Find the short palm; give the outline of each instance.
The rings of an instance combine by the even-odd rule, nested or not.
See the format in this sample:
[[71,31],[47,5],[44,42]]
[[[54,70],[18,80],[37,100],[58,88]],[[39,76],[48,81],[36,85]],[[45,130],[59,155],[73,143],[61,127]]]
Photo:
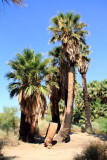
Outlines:
[[21,111],[26,115],[26,121],[30,123],[31,123],[32,119],[31,121],[32,116],[34,116],[34,123],[36,124],[38,121],[38,117],[42,116],[44,113],[44,112],[46,105],[46,100],[45,96],[49,93],[49,89],[45,86],[45,78],[48,73],[49,75],[49,71],[48,64],[49,64],[51,60],[49,59],[42,61],[42,57],[40,53],[36,54],[34,54],[34,51],[30,49],[25,49],[23,53],[24,54],[18,54],[16,55],[16,59],[9,61],[8,65],[10,65],[13,70],[14,71],[12,71],[6,75],[8,79],[11,79],[12,81],[8,86],[10,94],[10,97],[12,97],[16,95],[18,95],[18,97],[19,103],[21,107]]

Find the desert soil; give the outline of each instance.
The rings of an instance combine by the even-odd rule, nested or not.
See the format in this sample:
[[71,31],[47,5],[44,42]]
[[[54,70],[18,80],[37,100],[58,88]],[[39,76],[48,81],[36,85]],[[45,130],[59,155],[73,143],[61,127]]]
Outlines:
[[74,133],[70,135],[71,141],[67,143],[62,143],[56,144],[50,149],[45,148],[43,143],[30,144],[21,142],[19,142],[19,143],[16,147],[12,147],[8,146],[4,147],[3,152],[3,153],[6,158],[7,156],[9,160],[73,160],[73,157],[81,152],[84,146],[93,141],[103,141],[107,142],[107,137],[103,135],[92,135],[85,133]]

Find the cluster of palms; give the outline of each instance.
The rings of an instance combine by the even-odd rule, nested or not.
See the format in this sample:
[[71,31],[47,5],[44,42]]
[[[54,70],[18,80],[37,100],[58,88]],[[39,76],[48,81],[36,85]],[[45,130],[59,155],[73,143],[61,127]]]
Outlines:
[[[74,100],[75,82],[75,69],[77,66],[79,71],[82,76],[84,99],[85,114],[86,116],[85,122],[85,126],[87,130],[92,130],[90,119],[90,110],[88,102],[88,97],[86,81],[86,75],[90,59],[88,57],[89,52],[89,47],[86,43],[86,35],[89,33],[84,29],[87,25],[81,22],[80,21],[80,15],[73,12],[64,14],[60,13],[55,17],[52,18],[52,23],[49,29],[52,33],[52,37],[49,41],[53,43],[57,42],[61,42],[61,47],[56,47],[48,53],[53,57],[42,61],[41,54],[35,54],[33,50],[29,49],[24,50],[23,54],[17,54],[15,59],[9,62],[9,64],[13,70],[13,71],[7,74],[8,78],[14,80],[9,85],[10,96],[18,95],[19,103],[21,107],[21,119],[19,135],[21,140],[30,142],[34,142],[35,129],[37,125],[39,118],[43,117],[45,111],[46,105],[46,95],[49,95],[53,122],[58,123],[60,129],[58,133],[57,140],[64,141],[68,136],[70,132],[73,115]],[[58,106],[60,100],[63,100],[65,108],[64,119],[60,127],[59,109]]]

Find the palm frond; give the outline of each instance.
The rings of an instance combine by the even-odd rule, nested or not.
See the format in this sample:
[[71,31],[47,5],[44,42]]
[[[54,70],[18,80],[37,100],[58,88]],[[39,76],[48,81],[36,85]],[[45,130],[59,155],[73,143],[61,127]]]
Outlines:
[[45,96],[49,94],[50,93],[50,89],[48,87],[41,85],[39,88],[39,93],[40,93]]
[[14,79],[15,78],[15,74],[12,72],[10,72],[6,74],[5,77],[7,77],[9,79]]
[[13,90],[15,88],[19,88],[20,85],[21,87],[21,83],[19,82],[13,82],[9,84],[8,87],[9,91]]
[[34,56],[34,50],[30,49],[24,49],[23,53],[25,54],[22,55],[28,63],[30,61],[33,60]]
[[74,25],[75,24],[79,21],[81,17],[80,14],[74,14],[73,21]]
[[58,18],[56,17],[54,17],[51,19],[52,23],[54,23],[57,27],[58,23]]
[[14,98],[13,97],[18,95],[20,90],[18,89],[20,88],[15,88],[11,90],[10,93],[10,98]]
[[35,93],[36,93],[37,87],[37,86],[32,85],[28,85],[25,89],[24,94],[25,92],[25,95],[29,96],[29,97]]
[[53,86],[58,89],[59,89],[59,86],[57,82],[53,81],[49,81],[48,84],[48,85],[52,87]]

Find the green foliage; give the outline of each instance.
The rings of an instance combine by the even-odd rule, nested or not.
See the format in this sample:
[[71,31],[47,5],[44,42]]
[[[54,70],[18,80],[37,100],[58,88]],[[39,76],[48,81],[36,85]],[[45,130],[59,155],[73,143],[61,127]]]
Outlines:
[[82,123],[86,122],[85,121],[83,110],[82,108],[77,108],[79,107],[75,108],[74,112],[73,121],[74,124]]
[[100,117],[94,121],[93,125],[94,127],[94,124],[97,124],[97,126],[95,126],[95,129],[99,132],[103,134],[107,134],[107,118],[101,117]]
[[[107,80],[104,80],[100,82],[96,81],[93,81],[89,83],[88,84],[88,90],[89,102],[91,114],[91,121],[95,121],[94,120],[99,118],[100,117],[105,117],[106,119],[107,115],[107,92],[106,94],[107,90]],[[74,116],[73,121],[74,119],[74,123],[82,123],[80,122],[84,123],[85,118],[84,117],[84,109],[83,96],[82,89],[81,85],[77,84],[76,83],[75,97],[75,101]]]
[[97,119],[102,116],[102,117],[106,117],[107,113],[107,104],[102,104],[100,99],[95,100],[97,101],[92,101],[91,104],[91,118],[92,120]]
[[47,114],[45,118],[45,120],[49,122],[52,121],[52,117],[51,114]]
[[89,99],[91,101],[95,100],[100,99],[102,103],[106,103],[107,105],[107,79],[106,79],[102,81],[93,81],[89,83],[88,84]]
[[107,160],[107,151],[106,153],[107,145],[106,144],[102,144],[97,142],[93,142],[91,143],[87,146],[85,146],[83,151],[79,156],[78,154],[75,158],[74,156],[74,160]]
[[84,124],[85,117],[84,119],[84,114],[83,105],[84,107],[83,95],[82,88],[80,84],[76,83],[75,88],[75,99],[74,103],[75,105],[73,119],[73,123],[76,124],[83,122]]
[[8,135],[8,131],[12,129],[15,130],[17,128],[18,128],[19,119],[17,113],[18,113],[18,109],[14,107],[9,108],[11,107],[4,107],[3,113],[0,113],[0,125],[1,129],[5,130],[7,133]]
[[59,103],[58,101],[59,111],[64,111],[65,107],[64,109],[65,105],[65,104],[64,100],[60,99]]

